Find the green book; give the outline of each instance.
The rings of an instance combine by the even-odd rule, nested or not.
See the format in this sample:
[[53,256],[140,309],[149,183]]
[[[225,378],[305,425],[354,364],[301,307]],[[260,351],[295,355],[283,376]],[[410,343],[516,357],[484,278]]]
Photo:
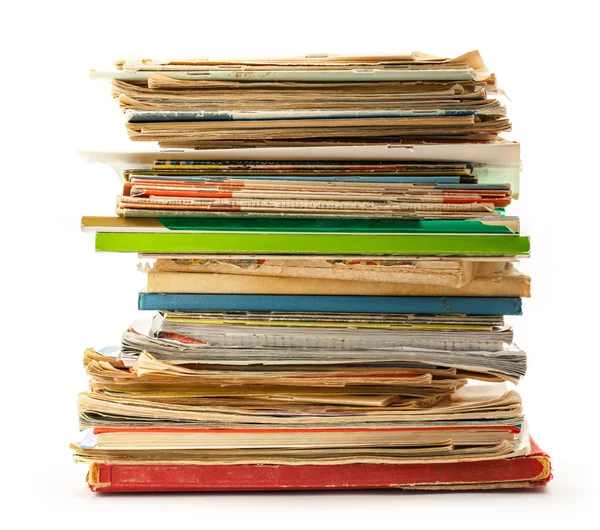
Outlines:
[[270,254],[309,254],[328,255],[332,254],[373,255],[528,255],[530,248],[529,237],[514,235],[464,235],[361,233],[269,233],[244,232],[169,232],[97,232],[96,237],[96,251],[151,253],[207,253]]
[[357,233],[364,232],[372,233],[471,234],[519,234],[519,217],[489,216],[473,219],[457,220],[453,219],[431,220],[408,219],[340,218],[241,217],[237,216],[220,215],[211,217],[179,217],[145,218],[101,217],[86,216],[82,218],[82,229],[100,232],[162,232],[167,233],[171,231],[240,232],[293,233]]
[[208,218],[188,217],[157,218],[168,230],[230,231],[271,232],[332,232],[337,233],[350,232],[435,233],[490,233],[507,234],[518,233],[518,218],[492,217],[481,219],[453,220],[374,219],[366,219],[354,218],[350,219],[338,218],[331,219],[277,218],[241,218],[219,217]]

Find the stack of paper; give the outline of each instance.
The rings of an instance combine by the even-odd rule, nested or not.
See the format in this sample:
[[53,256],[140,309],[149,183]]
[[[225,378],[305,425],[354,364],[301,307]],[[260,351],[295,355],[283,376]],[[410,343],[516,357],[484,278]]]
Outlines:
[[531,441],[518,392],[508,388],[526,374],[526,358],[503,317],[521,314],[521,298],[530,296],[530,278],[518,271],[518,261],[529,254],[529,239],[520,234],[519,220],[503,211],[518,195],[519,145],[496,137],[510,126],[491,75],[476,51],[453,60],[421,55],[380,57],[309,57],[297,59],[125,61],[113,72],[94,72],[97,77],[110,77],[132,139],[154,141],[174,150],[83,154],[87,159],[109,162],[122,171],[124,183],[114,217],[83,217],[83,229],[96,232],[96,250],[138,253],[148,289],[139,294],[139,309],[155,312],[151,323],[128,327],[117,350],[86,350],[84,357],[91,388],[79,397],[80,424],[86,435],[74,446],[76,460],[91,464],[87,479],[93,491],[110,491],[377,488],[434,489],[484,489],[540,486],[550,480],[550,459]]
[[491,139],[499,132],[511,128],[504,108],[496,99],[487,97],[486,88],[495,88],[495,77],[487,72],[478,53],[472,52],[456,59],[444,59],[418,54],[404,56],[368,57],[314,56],[297,59],[232,60],[187,59],[179,60],[129,60],[118,63],[117,72],[93,72],[95,76],[112,78],[113,94],[126,114],[128,133],[133,141],[158,141],[161,147],[191,147],[212,148],[254,145],[321,145],[335,143],[379,142],[409,138],[437,138],[481,141]]

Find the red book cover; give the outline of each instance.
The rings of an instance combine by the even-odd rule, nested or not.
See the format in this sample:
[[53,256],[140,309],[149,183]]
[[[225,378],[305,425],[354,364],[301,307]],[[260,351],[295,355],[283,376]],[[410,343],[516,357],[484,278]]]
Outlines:
[[509,488],[531,488],[545,485],[552,477],[549,457],[533,441],[531,455],[507,459],[467,462],[416,464],[353,464],[331,465],[196,465],[99,463],[91,464],[87,479],[91,490],[97,492],[240,491],[355,489],[385,489],[466,490]]

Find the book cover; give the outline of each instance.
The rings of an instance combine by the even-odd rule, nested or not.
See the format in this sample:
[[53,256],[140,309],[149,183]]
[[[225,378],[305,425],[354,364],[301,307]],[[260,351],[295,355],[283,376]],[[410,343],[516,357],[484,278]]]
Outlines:
[[405,313],[428,314],[504,315],[520,315],[522,310],[521,298],[508,297],[420,297],[380,296],[322,295],[260,295],[228,294],[168,294],[139,292],[138,309],[144,310],[203,311],[271,311],[356,313]]
[[492,217],[484,217],[480,219],[450,220],[385,219],[345,218],[301,218],[279,217],[236,217],[224,215],[210,217],[125,218],[121,217],[103,217],[83,216],[82,221],[82,229],[100,232],[156,232],[167,233],[171,231],[210,232],[259,232],[276,233],[280,232],[337,233],[420,233],[425,234],[450,233],[519,234],[519,218],[506,216]]
[[308,278],[242,275],[235,274],[171,272],[148,271],[147,289],[149,293],[213,293],[327,295],[406,296],[445,296],[530,297],[530,278],[522,274],[496,274],[475,278],[464,286],[456,288],[438,285],[411,283],[397,283],[386,281],[353,281],[322,278]]
[[101,251],[146,253],[211,253],[320,254],[348,254],[377,255],[384,254],[407,255],[527,255],[530,249],[529,238],[515,235],[415,235],[346,233],[342,234],[268,233],[200,233],[180,232],[158,233],[138,233],[98,232],[96,236],[96,250]]
[[100,462],[91,464],[87,478],[90,489],[97,492],[226,491],[366,489],[478,490],[483,489],[528,488],[543,486],[552,479],[550,458],[532,441],[531,455],[507,459],[483,461],[421,464],[352,464],[330,465],[235,465],[139,464]]

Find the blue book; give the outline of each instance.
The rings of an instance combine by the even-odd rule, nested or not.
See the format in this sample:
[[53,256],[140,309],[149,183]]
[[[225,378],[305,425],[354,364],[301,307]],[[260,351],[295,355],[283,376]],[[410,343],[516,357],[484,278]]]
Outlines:
[[322,295],[257,295],[235,294],[168,294],[139,292],[138,305],[140,310],[201,311],[312,312],[418,314],[510,315],[522,315],[521,298],[479,297],[429,297]]

